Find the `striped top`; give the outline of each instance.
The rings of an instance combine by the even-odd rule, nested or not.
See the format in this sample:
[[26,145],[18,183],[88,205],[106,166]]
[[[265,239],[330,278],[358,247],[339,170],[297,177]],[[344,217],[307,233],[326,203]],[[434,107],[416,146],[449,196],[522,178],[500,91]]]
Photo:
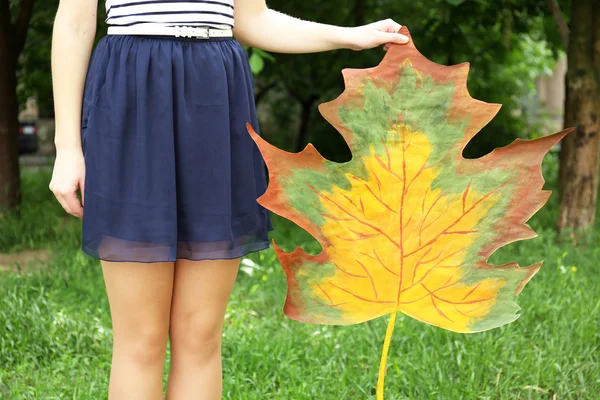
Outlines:
[[234,0],[117,0],[106,0],[105,5],[107,17],[105,21],[108,25],[125,26],[149,24],[159,24],[167,26],[181,25],[192,26],[207,26],[224,29],[233,28],[234,24]]

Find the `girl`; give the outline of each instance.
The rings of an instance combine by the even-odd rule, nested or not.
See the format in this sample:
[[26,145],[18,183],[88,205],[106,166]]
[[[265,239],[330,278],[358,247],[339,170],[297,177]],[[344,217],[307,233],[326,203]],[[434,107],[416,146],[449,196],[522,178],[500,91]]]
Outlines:
[[258,132],[251,71],[243,44],[278,53],[310,53],[342,48],[360,50],[391,43],[406,43],[408,38],[398,33],[401,25],[389,19],[357,27],[341,27],[300,20],[267,8],[264,0],[149,1],[135,0],[105,0],[108,32],[91,52],[96,30],[97,0],[61,0],[54,23],[52,47],[52,65],[56,126],[56,159],[49,188],[67,212],[82,219],[82,251],[100,260],[110,307],[114,339],[108,396],[109,400],[163,400],[162,378],[167,340],[170,340],[172,356],[166,393],[169,400],[220,400],[222,391],[221,337],[224,315],[242,255],[270,247],[267,232],[273,229],[268,211],[255,201],[267,189],[263,158],[245,128],[246,121]]

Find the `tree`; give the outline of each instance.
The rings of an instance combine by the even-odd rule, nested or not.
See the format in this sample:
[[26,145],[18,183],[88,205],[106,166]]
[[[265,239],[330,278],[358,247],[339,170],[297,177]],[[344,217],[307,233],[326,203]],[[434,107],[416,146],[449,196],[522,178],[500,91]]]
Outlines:
[[[553,12],[565,43],[568,66],[566,78],[566,93],[564,127],[577,127],[575,132],[567,136],[561,144],[559,183],[561,194],[561,200],[557,227],[560,232],[569,228],[573,235],[580,230],[586,230],[594,226],[597,199],[600,133],[600,3],[594,0],[572,0],[571,4],[569,29],[567,32],[561,13]],[[551,8],[556,10],[556,1],[548,0]]]
[[14,17],[8,0],[0,0],[0,61],[0,112],[0,211],[5,211],[16,207],[21,202],[21,195],[19,177],[18,148],[18,104],[16,91],[17,87],[16,73],[18,62],[18,58],[23,49],[33,9],[34,0],[21,0],[18,4]]

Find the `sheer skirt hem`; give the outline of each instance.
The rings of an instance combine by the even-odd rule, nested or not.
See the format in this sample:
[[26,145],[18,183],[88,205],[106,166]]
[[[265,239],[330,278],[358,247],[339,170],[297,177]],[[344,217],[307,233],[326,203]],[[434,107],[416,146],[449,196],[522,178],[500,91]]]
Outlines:
[[[178,259],[184,259],[194,261],[228,259],[240,258],[252,253],[268,249],[270,246],[270,241],[267,237],[262,239],[252,235],[245,235],[237,239],[234,243],[241,242],[239,244],[227,249],[218,249],[219,243],[221,246],[224,242],[195,242],[191,244],[188,242],[179,242],[177,247],[155,243],[138,244],[138,246],[133,246],[125,241],[104,235],[104,238],[114,243],[118,243],[121,248],[131,252],[131,256],[127,256],[116,254],[112,255],[100,252],[97,248],[86,243],[82,244],[80,250],[85,254],[93,258],[104,261],[113,262],[132,262],[147,263],[174,262]],[[218,247],[212,251],[200,252],[189,251],[189,249],[194,246],[199,247]],[[150,249],[149,254],[135,253],[136,248]],[[159,256],[149,257],[153,251],[162,251],[164,256]],[[273,230],[273,226],[269,226],[267,231]]]

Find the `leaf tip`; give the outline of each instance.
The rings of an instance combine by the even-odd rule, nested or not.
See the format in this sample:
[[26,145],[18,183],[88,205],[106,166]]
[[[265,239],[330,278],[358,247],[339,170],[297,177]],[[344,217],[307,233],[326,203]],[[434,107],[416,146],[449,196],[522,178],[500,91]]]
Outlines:
[[527,273],[523,279],[522,279],[520,284],[516,286],[515,291],[515,296],[518,296],[521,292],[522,290],[529,281],[540,269],[543,263],[543,261],[541,261],[537,263],[525,268],[528,270]]
[[410,32],[407,26],[405,25],[403,26],[402,26],[398,32],[410,38],[411,38]]

